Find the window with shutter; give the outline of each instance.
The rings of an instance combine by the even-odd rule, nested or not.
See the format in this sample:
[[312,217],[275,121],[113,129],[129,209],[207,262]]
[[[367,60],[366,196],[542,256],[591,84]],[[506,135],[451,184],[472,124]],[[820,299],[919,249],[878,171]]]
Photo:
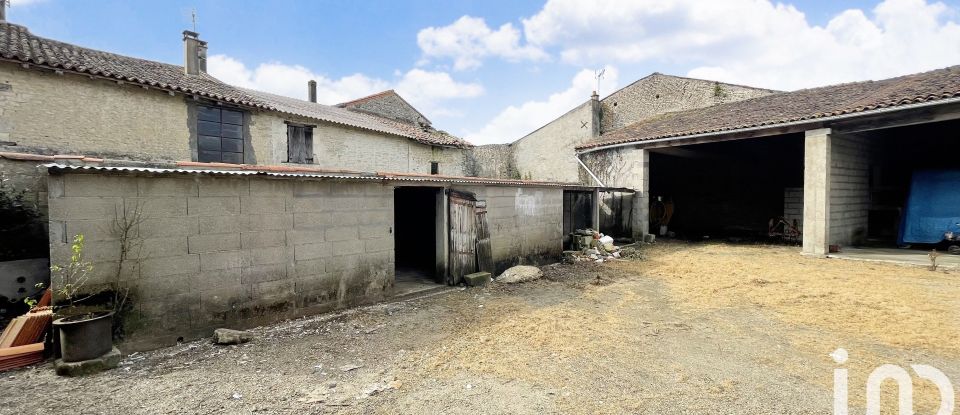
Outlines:
[[287,162],[305,164],[314,164],[313,145],[313,127],[292,124],[288,124],[287,135],[288,152],[287,157]]
[[197,132],[198,162],[219,162],[239,164],[244,163],[244,142],[243,127],[244,113],[236,110],[205,106],[197,106],[198,118]]

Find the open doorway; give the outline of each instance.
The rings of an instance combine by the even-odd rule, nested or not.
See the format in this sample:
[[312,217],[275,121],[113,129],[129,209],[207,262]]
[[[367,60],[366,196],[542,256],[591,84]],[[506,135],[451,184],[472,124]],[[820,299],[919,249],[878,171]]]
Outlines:
[[438,214],[438,200],[442,189],[426,187],[397,187],[394,194],[395,262],[396,266],[395,291],[399,294],[416,291],[420,289],[435,288],[435,284],[441,281],[441,276],[437,276],[438,262],[438,234],[437,230]]

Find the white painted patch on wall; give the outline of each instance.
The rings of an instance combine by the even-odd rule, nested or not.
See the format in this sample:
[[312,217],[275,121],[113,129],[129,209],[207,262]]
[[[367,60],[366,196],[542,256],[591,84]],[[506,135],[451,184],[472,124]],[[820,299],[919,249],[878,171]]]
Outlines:
[[518,215],[529,216],[535,216],[537,213],[538,207],[542,205],[543,199],[543,191],[535,191],[530,194],[525,194],[523,189],[516,189],[515,204],[515,211]]

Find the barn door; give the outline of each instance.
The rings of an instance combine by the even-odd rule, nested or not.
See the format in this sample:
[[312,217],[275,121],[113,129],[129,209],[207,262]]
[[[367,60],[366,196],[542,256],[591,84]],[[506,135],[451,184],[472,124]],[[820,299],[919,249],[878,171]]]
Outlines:
[[449,195],[449,265],[447,279],[447,285],[456,285],[463,281],[463,276],[472,273],[476,272],[476,243],[477,239],[476,228],[476,202],[474,197],[465,193],[451,191]]

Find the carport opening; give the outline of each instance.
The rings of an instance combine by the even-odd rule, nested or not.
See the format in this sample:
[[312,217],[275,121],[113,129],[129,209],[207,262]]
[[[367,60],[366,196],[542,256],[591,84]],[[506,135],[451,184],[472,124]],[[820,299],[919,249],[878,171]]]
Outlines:
[[794,222],[799,228],[802,217],[802,205],[804,146],[802,133],[779,136],[672,147],[650,150],[650,232],[663,237],[672,237],[692,240],[723,239],[730,241],[786,241],[790,243],[800,243],[799,236],[790,235]]
[[[868,161],[869,169],[868,217],[864,240],[853,240],[854,244],[873,247],[911,246],[917,248],[946,250],[951,245],[960,245],[960,242],[939,241],[926,243],[898,242],[902,226],[907,226],[905,221],[913,221],[915,226],[929,226],[928,238],[938,238],[949,231],[960,232],[960,202],[960,182],[953,180],[930,182],[923,179],[931,174],[952,176],[955,180],[960,172],[960,143],[955,132],[960,131],[960,120],[925,124],[865,132],[857,134],[871,144],[869,150],[861,153]],[[908,212],[910,203],[925,210],[935,208],[936,212]]]
[[438,215],[437,207],[441,189],[425,187],[397,187],[395,191],[394,215],[395,221],[394,231],[396,273],[395,286],[398,292],[406,291],[407,285],[424,284],[434,284],[437,280],[438,249],[437,230]]

